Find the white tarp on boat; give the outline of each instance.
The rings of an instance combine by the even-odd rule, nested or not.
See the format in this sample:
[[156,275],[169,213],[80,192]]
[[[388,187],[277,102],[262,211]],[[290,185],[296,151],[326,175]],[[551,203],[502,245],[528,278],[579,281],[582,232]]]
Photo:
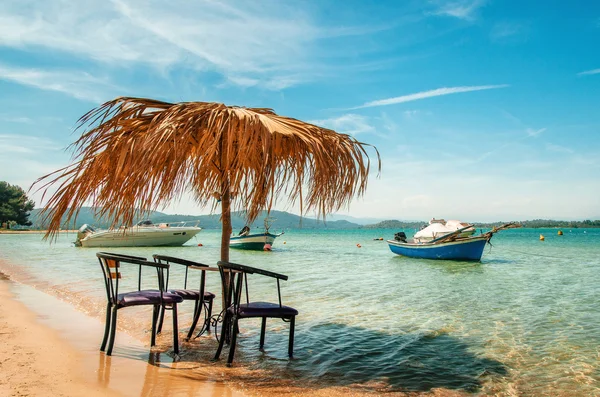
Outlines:
[[[450,220],[448,221],[432,219],[429,223],[429,225],[415,234],[413,239],[417,242],[425,242],[442,236],[455,231],[469,226],[469,224],[456,220]],[[475,228],[468,228],[461,233],[460,237],[470,236],[475,232]]]

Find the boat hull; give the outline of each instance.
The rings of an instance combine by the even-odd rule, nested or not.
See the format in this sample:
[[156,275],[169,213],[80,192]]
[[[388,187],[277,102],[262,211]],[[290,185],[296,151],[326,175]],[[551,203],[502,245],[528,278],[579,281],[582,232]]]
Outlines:
[[258,234],[252,234],[245,236],[238,236],[230,238],[230,247],[232,248],[250,250],[258,250],[262,251],[266,244],[272,245],[275,240],[279,235],[275,235],[270,233],[262,233]]
[[79,241],[80,246],[88,248],[101,247],[135,247],[158,246],[181,246],[192,238],[202,230],[198,227],[184,227],[180,228],[167,228],[163,229],[157,228],[147,228],[150,230],[143,230],[144,228],[124,230],[110,230],[91,234]]
[[394,253],[403,256],[415,258],[431,259],[452,260],[477,261],[481,260],[484,248],[489,238],[483,235],[482,237],[471,237],[450,242],[429,244],[425,243],[421,244],[415,243],[404,243],[392,240],[388,240],[389,248]]

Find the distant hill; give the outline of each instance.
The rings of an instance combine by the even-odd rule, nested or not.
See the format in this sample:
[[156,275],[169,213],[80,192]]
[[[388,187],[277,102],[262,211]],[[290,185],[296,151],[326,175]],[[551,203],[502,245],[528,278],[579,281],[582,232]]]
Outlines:
[[386,221],[379,222],[375,224],[367,225],[363,226],[363,228],[370,229],[418,229],[422,226],[427,224],[429,222],[423,221],[414,221],[408,222],[396,220],[384,220]]
[[[343,220],[325,222],[311,218],[307,218],[281,211],[271,211],[270,216],[276,219],[271,228],[274,231],[286,229],[294,229],[298,228],[309,229],[347,229],[360,228],[359,224],[354,223]],[[220,214],[195,216],[190,215],[170,214],[166,214],[161,212],[153,211],[142,219],[149,219],[156,223],[171,223],[183,221],[190,222],[199,221],[199,226],[206,229],[221,229]],[[93,207],[82,207],[75,222],[71,221],[67,226],[63,217],[63,229],[77,229],[84,224],[93,225],[100,228],[105,228],[111,225],[109,221],[95,216]],[[234,232],[242,228],[246,223],[243,212],[232,212],[232,225]],[[42,209],[35,209],[31,212],[30,219],[33,224],[32,228],[37,229],[45,229],[46,225],[42,224],[39,214]],[[263,211],[252,225],[248,225],[252,228],[263,228],[264,219],[267,213]]]
[[[375,229],[418,229],[427,224],[427,221],[410,221],[388,220],[366,225],[368,218],[362,219],[336,215],[328,216],[326,222],[281,211],[271,211],[271,216],[276,219],[272,226],[272,231],[302,228],[307,229],[354,229],[358,228]],[[172,223],[182,221],[192,222],[199,221],[199,226],[206,229],[221,229],[220,214],[196,216],[175,214],[175,215],[154,211],[142,219],[149,219],[156,223]],[[566,221],[537,219],[519,222],[526,228],[591,228],[600,227],[600,220]],[[103,229],[110,225],[109,221],[95,216],[93,208],[83,206],[76,221],[66,225],[63,218],[63,229],[77,229],[84,224],[89,224]],[[232,226],[234,232],[242,228],[246,223],[242,212],[232,212]],[[29,218],[33,224],[32,229],[46,229],[39,218],[40,209],[33,209]],[[263,212],[250,227],[253,228],[263,228],[263,222],[267,212]],[[473,223],[478,228],[491,228],[507,222],[494,222],[492,223]],[[354,222],[347,220],[352,218]]]

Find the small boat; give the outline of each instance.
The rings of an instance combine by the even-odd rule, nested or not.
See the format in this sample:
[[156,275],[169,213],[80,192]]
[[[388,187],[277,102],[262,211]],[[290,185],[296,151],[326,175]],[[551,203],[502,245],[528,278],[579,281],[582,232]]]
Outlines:
[[274,219],[272,218],[266,218],[264,222],[265,228],[264,232],[260,233],[250,233],[250,229],[248,226],[244,226],[240,231],[238,235],[230,238],[230,248],[235,248],[249,250],[270,250],[276,238],[284,234],[283,232],[279,234],[273,234],[268,231]]
[[496,232],[501,230],[521,226],[515,223],[509,223],[474,237],[471,233],[465,236],[464,233],[474,229],[473,225],[465,224],[466,225],[452,232],[446,233],[439,237],[423,242],[418,239],[407,240],[404,232],[400,232],[395,234],[394,240],[387,240],[390,250],[394,253],[403,256],[417,258],[451,260],[480,261],[485,246]]
[[84,247],[134,247],[157,246],[181,246],[192,238],[202,230],[198,225],[198,221],[194,226],[187,226],[185,222],[153,224],[150,220],[139,221],[134,227],[122,227],[118,229],[111,229],[98,231],[85,223],[78,231],[75,246]]

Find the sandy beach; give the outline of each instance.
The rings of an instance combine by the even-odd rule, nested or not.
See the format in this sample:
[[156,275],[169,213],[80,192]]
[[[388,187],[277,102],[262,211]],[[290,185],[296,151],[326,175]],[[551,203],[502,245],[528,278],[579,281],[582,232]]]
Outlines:
[[0,339],[0,395],[7,396],[79,396],[83,395],[94,396],[117,396],[122,395],[101,385],[85,381],[79,362],[82,358],[80,353],[63,340],[56,331],[37,322],[36,314],[27,309],[24,304],[16,301],[10,291],[8,281],[4,278],[0,283]]
[[[185,376],[171,368],[172,363],[158,352],[150,352],[148,346],[122,332],[116,337],[122,347],[120,354],[109,357],[98,351],[98,346],[103,330],[102,322],[78,311],[70,305],[29,286],[9,280],[7,276],[0,272],[0,357],[0,396],[7,396],[142,396],[165,395],[208,396],[226,396],[237,397],[245,395],[226,386],[222,382],[189,373]],[[147,357],[154,358],[153,362],[148,362]],[[143,356],[147,361],[140,360]],[[5,262],[0,265],[7,266]]]

